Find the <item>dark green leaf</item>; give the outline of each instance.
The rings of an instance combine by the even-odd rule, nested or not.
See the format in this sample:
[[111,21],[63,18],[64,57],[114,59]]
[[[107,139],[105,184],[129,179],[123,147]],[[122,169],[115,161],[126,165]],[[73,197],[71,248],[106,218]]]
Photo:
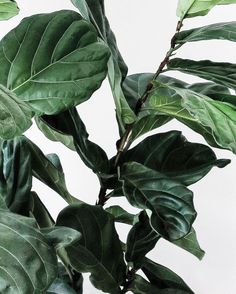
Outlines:
[[182,44],[188,42],[192,42],[206,40],[213,40],[217,39],[222,40],[236,41],[236,23],[234,20],[233,22],[229,22],[219,23],[209,25],[202,27],[192,29],[180,32],[177,36],[176,44]]
[[[192,291],[186,284],[179,276],[169,269],[161,265],[154,262],[149,259],[145,258],[145,261],[142,270],[152,284],[161,289],[167,289],[171,288],[176,289],[176,292],[169,292],[171,293],[186,293],[193,293]],[[184,292],[178,291],[180,292],[177,291],[180,290],[184,291]]]
[[56,115],[50,116],[44,115],[42,118],[53,131],[62,133],[64,135],[73,137],[74,143],[75,148],[78,153],[85,164],[95,172],[99,175],[101,173],[107,173],[109,169],[109,164],[107,156],[104,150],[99,146],[88,139],[89,136],[86,130],[85,126],[78,113],[75,107],[69,110]]
[[205,253],[200,247],[199,243],[198,242],[195,230],[192,228],[191,232],[189,234],[182,238],[178,240],[171,242],[183,249],[189,252],[201,260],[204,257]]
[[126,260],[132,267],[136,269],[141,268],[145,255],[154,248],[157,242],[160,238],[160,235],[155,232],[152,228],[149,222],[149,219],[145,211],[144,211],[140,213],[139,217],[139,221],[133,226],[128,235],[126,245],[127,243],[127,247],[125,256]]
[[184,73],[191,74],[207,80],[210,80],[214,82],[232,89],[236,89],[236,64],[234,64],[223,62],[214,62],[207,60],[196,61],[185,59],[176,58],[171,60],[168,66],[168,70],[176,70],[180,71]]
[[20,135],[30,127],[32,123],[31,118],[33,114],[32,110],[28,107],[26,103],[17,98],[17,96],[6,88],[0,84],[0,137],[6,139],[10,139],[16,136]]
[[141,276],[136,274],[133,281],[131,283],[128,288],[128,290],[135,294],[153,294],[162,293],[158,291],[161,289],[159,289],[150,283]]
[[152,213],[150,221],[151,225],[155,231],[168,240],[176,240],[186,235],[190,232],[192,224],[196,217],[196,213],[194,209],[192,192],[180,183],[169,178],[164,175],[135,162],[123,164],[121,171],[121,179],[123,182],[123,189],[124,193],[131,205],[141,209],[149,209]]
[[106,208],[106,211],[113,215],[116,222],[119,222],[131,225],[133,225],[135,221],[136,217],[136,215],[128,213],[128,212],[121,207],[117,205],[116,205]]
[[19,13],[19,9],[16,2],[13,0],[1,0],[0,3],[0,20],[6,20],[11,18],[15,16]]
[[44,293],[56,277],[58,271],[56,254],[54,250],[42,233],[38,230],[37,225],[33,219],[24,217],[7,211],[1,210],[0,215],[0,232],[1,236],[0,241],[0,292],[3,293],[19,294],[26,293]]
[[[187,89],[178,88],[155,82],[154,89],[149,100],[149,109],[153,109],[153,111],[174,117],[202,135],[203,135],[209,144],[215,147],[224,148],[236,152],[236,140],[235,142],[236,134],[236,107],[228,103],[216,101],[200,93],[197,93]],[[168,96],[166,93],[166,87],[169,91]],[[165,92],[162,92],[163,88]]]
[[56,12],[36,15],[26,18],[14,29],[3,38],[0,43],[0,83],[11,90],[23,101],[28,103],[34,110],[37,114],[53,114],[79,104],[89,99],[95,90],[99,88],[107,73],[107,64],[110,54],[107,46],[97,41],[97,35],[94,29],[88,22],[84,21],[80,15],[73,11],[64,10]]
[[66,282],[61,279],[57,278],[50,287],[47,291],[46,294],[76,294],[77,292],[70,287]]
[[90,279],[95,287],[105,292],[114,293],[120,293],[119,287],[124,281],[126,267],[123,259],[123,255],[119,239],[114,226],[114,220],[110,213],[108,213],[100,206],[93,206],[86,204],[81,204],[79,205],[69,206],[60,213],[57,220],[57,225],[67,226],[82,232],[82,238],[76,243],[66,249],[69,264],[76,270],[79,272],[90,272],[91,274]]
[[105,15],[104,0],[71,0],[74,5],[79,9],[82,15],[94,25],[98,33],[100,38],[109,46],[112,54],[108,64],[108,75],[116,106],[116,111],[120,128],[123,132],[125,124],[129,124],[135,121],[135,116],[133,112],[130,108],[126,100],[123,92],[121,86],[123,80],[127,73],[127,68],[121,55],[118,49],[115,37],[110,27],[108,20]]
[[226,166],[231,161],[227,160],[217,160],[215,153],[208,147],[202,144],[188,142],[186,138],[178,131],[171,131],[169,132],[156,134],[148,137],[136,146],[128,151],[124,156],[123,160],[124,162],[135,161],[144,165],[152,169],[160,172],[180,182],[185,185],[190,185],[198,181],[208,173],[213,166],[222,167]]

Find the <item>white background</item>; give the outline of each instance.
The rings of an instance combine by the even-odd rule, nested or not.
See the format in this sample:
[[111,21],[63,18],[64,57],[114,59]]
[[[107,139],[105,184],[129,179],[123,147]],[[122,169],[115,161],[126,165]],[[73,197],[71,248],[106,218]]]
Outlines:
[[[169,267],[183,277],[196,294],[236,294],[236,163],[235,156],[226,151],[215,150],[219,158],[232,158],[232,164],[223,169],[214,168],[206,178],[191,187],[195,194],[195,205],[199,215],[194,226],[197,231],[200,244],[206,252],[205,258],[200,262],[193,256],[165,241],[160,241],[155,249],[149,254],[154,260]],[[129,67],[129,73],[148,72],[154,72],[163,58],[169,47],[169,41],[175,30],[177,19],[175,15],[177,0],[167,0],[163,1],[151,0],[105,0],[107,12],[112,28],[116,34],[120,50]],[[115,120],[113,99],[107,81],[105,81],[101,89],[97,91],[89,101],[78,107],[80,113],[87,126],[90,138],[102,146],[110,156],[115,155],[115,143],[118,138],[118,133]],[[80,198],[89,203],[94,204],[98,194],[99,187],[98,182],[94,174],[82,164],[76,153],[68,150],[62,145],[48,141],[34,126],[26,134],[46,153],[57,153],[60,157],[65,171],[68,188],[73,195]],[[217,61],[225,61],[236,62],[236,44],[225,41],[210,41],[189,44],[180,49],[178,57],[196,59],[211,59]],[[32,14],[64,9],[74,9],[69,0],[48,1],[44,0],[37,1],[17,0],[21,10],[20,15],[9,21],[0,23],[0,32],[1,38],[24,17]],[[236,4],[223,7],[216,7],[207,17],[200,17],[185,21],[185,29],[212,23],[235,20],[236,10]],[[64,201],[52,191],[35,180],[34,188],[42,198],[54,216],[54,218],[65,205]],[[171,122],[162,128],[161,131],[176,129],[181,129],[186,137],[191,141],[204,143],[203,138],[177,122]],[[86,277],[84,288],[84,294],[100,293],[92,287]],[[189,76],[172,73],[177,77],[181,77],[190,83],[200,80]],[[124,241],[127,230],[126,226],[119,226],[119,231]],[[114,199],[132,212],[126,201],[122,199]],[[110,200],[109,205],[115,204],[115,200]]]

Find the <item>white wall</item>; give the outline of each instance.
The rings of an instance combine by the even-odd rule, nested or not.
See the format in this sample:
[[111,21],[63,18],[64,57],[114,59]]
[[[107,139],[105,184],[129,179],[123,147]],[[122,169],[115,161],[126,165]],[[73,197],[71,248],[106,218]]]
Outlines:
[[[194,257],[164,240],[159,242],[155,250],[149,254],[152,258],[176,271],[192,287],[196,294],[236,294],[236,188],[235,184],[236,158],[227,151],[215,150],[219,157],[232,159],[232,164],[224,169],[215,169],[203,180],[191,187],[195,194],[195,205],[198,212],[198,217],[194,226],[198,233],[199,241],[206,253],[205,258],[200,262]],[[175,30],[177,19],[175,15],[177,0],[158,1],[154,0],[106,0],[107,13],[113,29],[116,34],[120,49],[129,67],[129,73],[146,72],[154,72],[162,59],[169,46],[169,41]],[[81,115],[86,123],[90,138],[100,144],[107,152],[109,156],[115,154],[115,142],[119,138],[114,115],[114,105],[108,84],[105,80],[101,89],[95,93],[91,99],[78,108]],[[46,154],[55,152],[60,156],[66,176],[68,187],[72,194],[92,204],[96,202],[99,186],[96,178],[89,169],[85,168],[76,154],[68,150],[62,145],[48,141],[34,126],[27,134]],[[236,62],[236,44],[224,41],[211,41],[189,44],[180,49],[178,57],[197,59],[210,59],[220,61]],[[40,12],[48,12],[63,9],[74,9],[69,0],[50,1],[18,0],[21,11],[17,17],[7,22],[1,22],[0,37],[16,25],[23,17]],[[208,16],[185,21],[185,29],[210,23],[235,20],[236,10],[236,5],[215,8]],[[65,206],[64,202],[53,192],[35,180],[34,187],[49,207],[54,216]],[[165,126],[161,130],[181,129],[190,141],[204,142],[201,137],[177,122],[172,122]],[[86,280],[84,294],[100,293]],[[200,80],[189,76],[178,74],[175,77],[182,77],[191,83]],[[123,240],[127,231],[125,226],[119,226]],[[124,200],[118,199],[119,203],[128,207]],[[114,204],[115,200],[111,200],[109,204]]]

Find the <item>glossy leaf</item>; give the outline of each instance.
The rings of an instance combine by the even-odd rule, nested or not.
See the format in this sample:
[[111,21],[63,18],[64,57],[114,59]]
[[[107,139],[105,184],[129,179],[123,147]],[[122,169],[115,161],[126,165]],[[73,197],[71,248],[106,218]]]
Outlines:
[[123,189],[124,193],[131,205],[141,209],[148,209],[152,212],[150,220],[151,225],[155,231],[168,240],[176,240],[188,234],[191,229],[192,224],[196,217],[196,213],[194,209],[192,192],[180,183],[169,178],[164,175],[135,162],[123,164],[121,171],[121,179],[123,182]]
[[180,182],[185,185],[190,185],[198,181],[206,175],[210,171],[213,166],[222,167],[226,166],[231,161],[227,160],[217,160],[215,153],[208,147],[202,144],[188,142],[186,138],[178,131],[171,131],[169,132],[156,134],[148,137],[126,153],[123,158],[123,162],[135,161],[164,174],[169,177]]
[[171,70],[176,70],[193,75],[197,76],[204,79],[209,80],[214,82],[232,89],[236,89],[236,64],[234,64],[223,62],[213,62],[208,60],[196,61],[184,59],[176,58],[171,60],[167,68]]
[[30,127],[32,123],[31,118],[33,114],[32,110],[12,92],[7,89],[4,86],[0,85],[0,137],[6,139],[10,139],[16,136],[20,135]]
[[[197,132],[204,136],[208,143],[213,146],[231,150],[232,152],[236,152],[236,142],[235,140],[236,136],[235,132],[236,120],[236,107],[230,104],[214,100],[202,94],[186,89],[182,89],[175,87],[171,87],[155,82],[155,89],[149,100],[150,107],[157,112],[168,115],[177,119],[185,124]],[[162,89],[166,90],[166,86],[170,90],[169,95],[162,96]],[[179,96],[177,97],[172,95],[173,92]]]
[[108,64],[108,75],[116,106],[116,112],[120,128],[123,133],[125,124],[129,124],[135,121],[135,116],[125,98],[121,85],[122,82],[127,73],[127,67],[118,49],[115,36],[111,29],[107,18],[105,14],[104,0],[71,0],[74,5],[79,9],[82,15],[94,25],[98,33],[100,38],[108,45],[111,51],[111,57]]
[[180,32],[177,36],[176,44],[182,44],[184,43],[206,40],[223,40],[236,41],[236,22],[234,21],[232,22],[226,22],[213,24],[188,30]]
[[34,219],[24,217],[7,211],[1,210],[0,215],[0,232],[1,236],[0,243],[0,253],[1,257],[0,262],[0,293],[8,293],[7,289],[11,289],[10,293],[18,294],[25,293],[45,293],[46,290],[57,276],[57,259],[55,251],[44,236],[38,229]]
[[47,291],[46,294],[76,294],[77,292],[70,287],[66,282],[61,279],[57,278],[50,287]]
[[68,247],[66,250],[68,258],[68,262],[73,268],[79,272],[87,272],[91,273],[90,280],[95,287],[105,292],[114,293],[120,293],[120,286],[124,281],[126,267],[123,259],[123,255],[119,239],[114,226],[114,220],[110,213],[108,213],[100,206],[93,206],[86,204],[81,204],[79,205],[69,206],[60,213],[57,220],[57,225],[67,226],[82,232],[82,238],[72,246]]
[[191,232],[189,234],[182,238],[173,242],[176,245],[185,250],[189,252],[201,260],[204,257],[205,253],[200,247],[199,243],[198,242],[195,230],[192,228]]
[[7,20],[15,16],[19,13],[19,9],[16,2],[13,0],[0,0],[0,20]]
[[109,207],[105,209],[108,212],[113,215],[114,218],[116,222],[119,222],[131,225],[133,225],[136,220],[136,215],[128,213],[128,212],[121,207],[117,205],[116,205]]
[[77,152],[85,164],[87,166],[92,169],[95,173],[99,175],[102,173],[107,173],[109,169],[109,164],[107,156],[104,150],[99,146],[93,142],[88,139],[89,136],[87,132],[86,128],[77,111],[75,107],[69,110],[56,115],[50,116],[43,115],[42,120],[47,123],[54,132],[59,132],[66,136],[73,137],[73,143]]
[[[161,289],[170,289],[168,288],[176,289],[176,292],[169,292],[172,293],[185,293],[181,291],[186,291],[186,293],[191,293],[193,294],[192,290],[188,287],[184,281],[179,276],[169,269],[146,258],[142,270],[151,283],[157,287]],[[180,292],[177,291],[179,290]]]
[[28,103],[34,110],[37,114],[53,114],[79,104],[89,99],[95,90],[99,88],[107,73],[107,64],[110,54],[108,48],[100,42],[97,42],[97,36],[95,31],[92,26],[82,19],[80,15],[73,11],[64,10],[47,14],[39,14],[26,18],[14,29],[7,34],[0,42],[0,83],[11,90],[23,101]]
[[125,257],[127,262],[131,265],[132,265],[132,268],[138,269],[142,266],[145,255],[154,248],[157,242],[160,238],[160,235],[155,232],[152,228],[149,222],[149,219],[145,211],[144,211],[140,213],[139,217],[139,221],[135,224],[134,225],[129,232],[127,239],[127,243],[126,241],[127,247]]

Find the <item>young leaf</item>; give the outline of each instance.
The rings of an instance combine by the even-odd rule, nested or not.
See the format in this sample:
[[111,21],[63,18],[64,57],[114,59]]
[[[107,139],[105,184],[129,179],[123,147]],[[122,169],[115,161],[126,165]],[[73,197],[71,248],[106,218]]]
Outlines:
[[[236,152],[236,140],[235,142],[236,135],[235,131],[236,121],[236,107],[230,104],[214,100],[206,96],[187,89],[183,89],[175,87],[170,87],[166,85],[155,82],[154,91],[149,100],[150,108],[160,113],[174,117],[202,135],[207,141],[212,146],[231,150],[232,152]],[[170,91],[169,95],[162,96],[162,90],[164,87],[164,92],[168,87]],[[178,95],[173,95],[173,92]]]
[[115,37],[110,27],[108,20],[105,15],[104,0],[71,0],[74,5],[79,9],[82,15],[94,25],[98,32],[99,36],[109,47],[111,51],[111,57],[108,64],[108,75],[116,106],[116,112],[118,119],[119,124],[121,131],[124,131],[125,124],[129,124],[134,122],[136,118],[134,114],[126,100],[122,89],[121,84],[127,73],[127,67],[118,49]]
[[4,86],[0,85],[0,138],[6,139],[10,139],[16,136],[20,135],[30,127],[32,123],[31,118],[33,114],[32,110],[12,92],[7,89]]
[[81,204],[79,205],[69,206],[60,213],[57,220],[57,225],[67,226],[82,232],[82,238],[73,245],[66,249],[69,264],[76,270],[79,272],[87,272],[91,273],[90,279],[95,287],[105,292],[114,293],[120,293],[119,286],[123,284],[125,276],[126,267],[123,259],[123,255],[119,239],[114,226],[114,220],[110,213],[108,213],[100,206],[93,206],[86,204]]
[[213,62],[208,60],[196,61],[184,59],[176,58],[171,60],[168,66],[168,69],[173,70],[177,70],[181,72],[197,76],[204,79],[212,81],[219,84],[235,90],[236,88],[236,64],[227,63],[223,62]]
[[1,210],[0,215],[0,232],[1,236],[0,241],[0,253],[1,257],[0,264],[0,293],[7,293],[10,288],[12,293],[44,293],[56,277],[58,271],[56,254],[54,249],[43,235],[38,229],[34,219],[24,217],[7,211]]
[[183,292],[178,292],[178,290],[186,291],[186,293],[190,293],[193,294],[192,290],[188,287],[184,281],[179,276],[169,269],[161,265],[154,262],[147,258],[145,258],[145,261],[142,270],[152,284],[161,289],[170,289],[168,288],[176,289],[176,292],[169,292],[172,293],[181,293]]
[[125,255],[126,261],[130,264],[132,264],[133,269],[138,269],[142,266],[145,255],[154,248],[157,242],[160,238],[160,235],[155,232],[150,225],[148,216],[147,215],[145,211],[142,211],[139,216],[139,220],[131,229],[128,235],[126,244],[127,244],[126,254]]
[[169,178],[164,175],[135,162],[124,163],[121,169],[121,179],[123,183],[123,189],[124,193],[131,205],[141,209],[148,209],[152,212],[150,220],[151,225],[155,231],[168,240],[176,240],[188,234],[196,217],[196,213],[193,204],[193,193],[180,183]]
[[15,93],[22,101],[26,102],[39,114],[53,114],[79,104],[89,99],[95,90],[99,88],[107,73],[107,64],[110,54],[108,48],[104,45],[97,41],[97,35],[94,29],[88,22],[84,21],[80,15],[73,11],[62,10],[57,12],[36,15],[26,18],[14,29],[7,34],[0,42],[0,83]]
[[218,23],[205,26],[188,30],[180,32],[177,36],[176,43],[179,44],[183,44],[188,42],[192,42],[206,40],[216,40],[214,39],[223,40],[236,41],[236,22],[234,21],[235,22],[230,22]]
[[231,161],[227,160],[217,160],[215,153],[208,147],[202,144],[188,142],[186,138],[179,131],[171,131],[166,133],[161,133],[150,136],[145,139],[140,143],[126,153],[123,158],[123,162],[135,161],[144,165],[147,167],[162,173],[171,178],[180,182],[185,185],[190,185],[198,181],[206,175],[214,165],[221,168],[227,165]]
[[16,2],[13,0],[0,0],[0,20],[7,20],[15,16],[19,13],[19,9]]
[[198,242],[195,230],[192,228],[191,232],[189,234],[182,238],[178,240],[171,242],[183,249],[189,252],[201,260],[204,257],[205,253],[200,247],[199,243]]
[[58,132],[62,134],[73,138],[73,143],[76,150],[85,164],[87,166],[93,170],[98,176],[102,173],[107,173],[109,169],[109,165],[108,158],[104,150],[99,146],[88,139],[89,136],[87,132],[86,128],[77,111],[75,107],[69,110],[56,115],[50,116],[44,115],[42,118],[53,131]]
[[132,225],[134,224],[136,217],[136,215],[128,213],[128,212],[121,207],[117,205],[116,205],[109,207],[105,209],[108,212],[113,215],[114,218],[116,222],[119,222],[127,224]]

